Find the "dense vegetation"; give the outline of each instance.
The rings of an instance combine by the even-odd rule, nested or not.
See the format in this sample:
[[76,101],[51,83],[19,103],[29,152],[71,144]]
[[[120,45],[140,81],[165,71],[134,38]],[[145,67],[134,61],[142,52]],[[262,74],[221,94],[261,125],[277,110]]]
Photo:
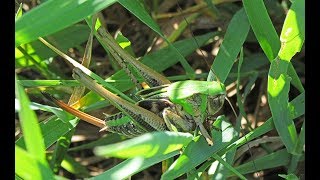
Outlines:
[[[16,69],[16,112],[15,175],[17,179],[73,179],[77,178],[118,179],[130,178],[135,179],[193,179],[200,177],[204,179],[235,178],[243,179],[256,177],[293,179],[304,178],[304,146],[305,142],[304,97],[304,30],[305,23],[304,0],[255,0],[212,0],[183,1],[95,0],[80,1],[70,0],[47,0],[16,3],[15,39],[16,51],[15,65]],[[126,52],[165,76],[173,82],[192,79],[213,81],[217,77],[227,87],[226,93],[236,111],[236,117],[227,101],[217,114],[211,131],[214,142],[213,146],[209,146],[203,137],[192,133],[160,132],[147,133],[141,136],[131,139],[121,135],[103,131],[58,108],[40,93],[44,91],[63,101],[77,102],[72,106],[102,119],[105,115],[120,112],[107,101],[91,91],[86,90],[83,96],[75,93],[74,89],[80,87],[80,83],[72,79],[72,67],[58,51],[44,45],[41,37],[70,57],[78,61],[92,62],[87,67],[96,74],[95,80],[106,79],[106,88],[133,102],[137,101],[134,95],[136,91],[135,85],[116,62],[107,45],[98,36],[93,25],[93,17],[100,18],[96,25],[107,29]],[[90,39],[90,33],[94,35],[92,43]]]

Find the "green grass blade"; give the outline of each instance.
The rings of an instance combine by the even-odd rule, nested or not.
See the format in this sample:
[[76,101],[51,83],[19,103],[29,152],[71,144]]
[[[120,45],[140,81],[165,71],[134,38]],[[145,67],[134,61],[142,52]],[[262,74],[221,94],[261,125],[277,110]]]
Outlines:
[[279,174],[278,176],[283,178],[287,180],[299,180],[299,178],[294,174],[289,174],[287,175],[283,174]]
[[58,86],[71,87],[78,86],[81,84],[78,81],[74,80],[18,80],[18,84],[19,83],[23,86],[27,88],[30,87],[54,87]]
[[255,35],[261,47],[268,58],[271,61],[276,58],[277,55],[280,48],[280,44],[279,37],[272,23],[265,6],[263,0],[257,0],[253,1],[249,0],[244,0],[243,2],[244,8],[248,17],[248,19]]
[[[180,156],[169,168],[162,176],[162,179],[173,179],[178,177],[188,172],[206,160],[215,153],[219,152],[222,149],[228,146],[231,142],[235,140],[234,135],[235,131],[231,124],[225,121],[225,118],[221,115],[214,123],[216,127],[222,129],[222,132],[217,132],[219,131],[213,130],[212,138],[214,136],[214,142],[213,146],[209,146],[203,137],[201,136],[198,137],[187,146],[184,151]],[[197,158],[191,158],[195,156]]]
[[[40,128],[43,133],[44,144],[47,149],[49,147],[54,143],[62,136],[74,128],[77,124],[79,120],[77,119],[61,120],[55,116],[51,116],[51,117],[44,121],[40,123]],[[24,136],[23,136],[17,140],[16,143],[18,146],[25,149],[26,147],[25,143]]]
[[297,152],[295,152],[295,145],[297,142],[297,132],[295,126],[293,122],[289,117],[289,112],[287,111],[288,95],[290,88],[290,82],[291,78],[287,74],[287,69],[291,59],[296,53],[300,51],[304,41],[304,1],[300,1],[293,3],[289,13],[287,15],[283,28],[281,35],[281,50],[279,51],[278,58],[272,61],[268,77],[268,98],[270,107],[274,120],[275,126],[281,138],[289,152],[295,154],[300,154]]
[[[256,54],[248,55],[247,55],[244,57],[243,64],[241,67],[240,76],[249,72],[253,72],[253,71],[257,72],[261,72],[261,71],[265,65],[266,67],[269,63],[269,62],[266,56],[262,53],[254,53]],[[237,70],[239,61],[237,61],[233,66],[230,72],[229,76],[232,74],[236,74],[233,76],[239,76],[237,75],[238,69]]]
[[58,139],[56,145],[55,143],[55,148],[53,153],[52,158],[50,161],[50,166],[52,170],[53,168],[53,172],[58,173],[58,172],[60,168],[61,163],[64,158],[66,154],[68,149],[71,142],[71,139],[75,131],[75,128],[73,129],[62,136]]
[[[272,117],[270,118],[262,125],[255,129],[238,140],[231,144],[225,149],[220,152],[226,152],[233,148],[236,148],[243,145],[248,142],[270,131],[275,128]],[[290,114],[290,118],[293,119],[298,117],[304,114],[305,112],[305,93],[301,93],[301,94],[289,103],[288,107]]]
[[[85,1],[63,0],[49,0],[25,14],[15,22],[15,43],[16,47],[18,46],[35,40],[39,37],[43,37],[58,31],[78,22],[90,15],[91,15],[113,4],[117,0],[89,0]],[[32,26],[29,25],[32,24]]]
[[297,154],[292,155],[292,156],[288,169],[288,173],[294,173],[296,171],[298,164],[300,160],[303,155],[303,151],[305,142],[305,121],[304,121],[300,131],[299,138],[295,147],[295,152],[297,152]]
[[[257,1],[253,1],[245,0],[243,2],[249,21],[254,32],[258,40],[260,45],[268,58],[270,62],[275,59],[280,49],[280,43],[278,35],[272,23],[265,7],[262,0]],[[303,34],[303,39],[304,41],[304,0],[302,4],[298,4],[302,6],[299,6],[299,11],[303,16],[298,17],[299,19],[299,25],[301,24],[300,28],[301,37]],[[302,92],[301,83],[297,76],[295,72],[290,71],[289,75],[294,78],[292,83]],[[291,25],[293,23],[287,23],[289,28],[296,27]],[[293,35],[297,35],[297,33],[294,29],[295,32],[288,34]],[[280,39],[283,47],[283,39],[281,35]],[[296,38],[300,43],[302,38]],[[290,49],[290,48],[294,49],[297,47],[291,48],[293,47],[285,46]],[[284,30],[281,32],[289,32]],[[291,70],[293,69],[291,66]]]
[[297,138],[297,134],[294,122],[290,119],[288,107],[288,95],[290,88],[290,82],[291,78],[290,78],[285,74],[280,75],[275,73],[279,72],[279,65],[285,64],[285,61],[279,60],[274,60],[271,64],[271,66],[268,78],[268,99],[270,108],[275,126],[283,142],[287,148],[289,152],[293,153],[294,149],[294,145],[296,144]]
[[240,93],[240,84],[241,84],[240,80],[240,76],[241,68],[243,61],[243,49],[241,49],[240,54],[238,66],[237,84],[236,87],[237,91],[236,96],[237,94],[237,101],[239,109],[239,113],[240,112],[237,118],[236,125],[236,129],[238,133],[240,133],[241,125],[241,121],[242,117],[246,118],[247,120],[247,116],[246,113],[244,109],[244,106],[245,96],[242,101],[242,97]]
[[[40,110],[54,113],[54,114],[62,120],[66,120],[67,123],[68,121],[68,120],[73,118],[74,116],[66,112],[59,108],[49,106],[36,103],[32,102],[30,104],[30,108],[34,110]],[[18,111],[22,108],[18,106],[16,107],[16,111]],[[17,99],[16,102],[19,102]]]
[[214,76],[218,76],[218,77],[221,82],[225,82],[232,67],[235,61],[246,38],[250,28],[245,12],[242,8],[233,16],[232,20],[231,20],[218,53],[211,68],[212,69],[214,70],[215,75],[210,71],[207,81],[211,81],[214,80]]
[[261,170],[268,169],[281,166],[284,166],[288,164],[290,160],[290,154],[285,150],[287,149],[284,149],[280,150],[262,157],[258,158],[254,160],[255,166],[253,166],[253,162],[251,161],[249,162],[236,167],[237,170],[242,174],[246,174],[254,172]]
[[17,81],[17,77],[15,77],[15,94],[20,103],[20,107],[21,107],[18,113],[21,125],[22,131],[24,135],[27,149],[29,153],[45,165],[47,165],[46,159],[45,156],[45,149],[44,142],[41,131],[39,127],[38,120],[36,116],[35,112],[30,109],[30,101],[23,88]]
[[138,137],[125,141],[118,143],[100,147],[95,148],[94,151],[95,154],[101,156],[109,156],[121,158],[131,158],[136,156],[140,156],[148,158],[160,154],[166,154],[176,150],[180,149],[186,145],[191,141],[193,136],[189,133],[171,132],[160,132],[148,133]]
[[[215,6],[213,1],[209,0],[205,0],[205,2],[210,10],[213,14],[217,14],[217,16],[221,15],[217,7]],[[215,2],[217,2],[216,0]]]
[[20,2],[19,7],[16,13],[15,18],[16,20],[20,18],[21,17],[23,13],[22,8],[22,2],[21,4]]
[[[282,43],[281,48],[278,55],[280,59],[287,61],[290,61],[293,56],[298,52],[300,52],[301,49],[303,45],[305,37],[305,1],[303,0],[297,0],[296,2],[295,0],[289,10],[284,23],[280,37],[281,45]],[[299,89],[300,92],[303,92],[304,90],[300,80],[291,63],[290,64],[288,69],[288,73],[293,79],[292,84]]]
[[77,177],[86,178],[90,176],[89,173],[88,169],[83,165],[78,162],[72,157],[67,154],[64,157],[63,162],[62,160],[61,167],[62,167],[69,172],[77,176]]
[[[81,24],[76,24],[62,30],[48,36],[46,37],[52,42],[54,42],[54,45],[60,49],[64,52],[67,52],[69,48],[71,48],[81,44],[87,41],[89,34],[89,30],[88,26]],[[38,40],[36,40],[21,46],[27,53],[30,56],[43,66],[48,66],[46,61],[45,60],[51,57],[54,57],[58,55],[55,53],[41,42]],[[16,59],[15,63],[16,67],[21,67],[32,66],[33,64],[32,62],[28,61],[27,60],[25,56],[23,54],[16,50],[15,55],[15,59]]]
[[295,0],[289,10],[284,23],[280,37],[281,45],[281,49],[278,54],[281,59],[289,61],[296,53],[300,51],[303,45],[305,37],[305,1],[303,0]]
[[291,63],[290,63],[287,72],[288,70],[288,75],[292,78],[292,82],[291,80],[292,85],[296,87],[300,92],[301,93],[305,91],[301,81],[300,80],[300,79],[296,71]]
[[[29,66],[30,66],[31,63],[34,66],[31,66],[41,74],[47,78],[49,79],[52,78],[52,79],[56,77],[53,73],[48,70],[47,64],[43,63],[37,56],[37,59],[36,59],[28,54],[26,50],[19,46],[19,47],[15,48],[19,51],[18,52],[22,53],[23,57],[24,60],[26,65]],[[32,62],[30,63],[26,63],[27,62]],[[17,56],[17,52],[16,50],[16,54]],[[20,65],[18,64],[17,64],[18,66]]]
[[51,170],[47,165],[48,164],[44,164],[38,160],[38,158],[31,154],[27,152],[18,146],[16,144],[15,149],[15,174],[22,179],[26,180],[39,179],[53,179],[53,174]]
[[125,179],[139,172],[140,172],[149,167],[166,159],[170,158],[180,153],[178,152],[180,151],[173,151],[173,152],[166,154],[161,154],[154,156],[150,158],[145,158],[140,156],[125,160],[116,166],[109,170],[99,175],[92,178],[90,179],[93,180],[103,180],[108,179],[112,180]]
[[234,168],[229,164],[225,161],[219,156],[216,154],[215,153],[212,157],[219,161],[219,162],[229,170],[239,177],[241,179],[246,179],[245,177]]
[[113,144],[121,141],[124,140],[124,137],[119,135],[120,134],[112,133],[110,134],[105,135],[107,136],[102,137],[95,141],[85,144],[74,147],[68,149],[68,151],[77,151],[87,149],[91,149],[95,147],[100,146],[111,144]]
[[[220,162],[218,163],[212,163],[216,161],[210,160],[212,161],[208,161],[201,166],[197,171],[199,172],[199,171],[201,172],[208,168],[209,166],[208,173],[210,176],[211,174],[213,179],[226,178],[230,170],[237,172],[236,171],[235,169],[231,169]],[[236,150],[234,149],[221,156],[221,157],[225,162],[226,163],[230,165],[233,164],[235,154]],[[215,155],[211,156],[214,157],[214,156]],[[236,172],[235,174],[237,174]]]

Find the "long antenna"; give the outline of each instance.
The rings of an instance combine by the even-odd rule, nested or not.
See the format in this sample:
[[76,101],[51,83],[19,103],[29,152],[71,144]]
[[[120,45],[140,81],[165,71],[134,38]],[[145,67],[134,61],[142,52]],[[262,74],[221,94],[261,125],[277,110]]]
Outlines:
[[[198,46],[201,53],[203,59],[207,65],[209,68],[210,66],[210,70],[214,75],[216,79],[220,84],[221,82],[217,75],[214,71],[212,67],[209,64],[203,52],[200,48],[199,44],[196,39],[192,31],[191,27],[189,23],[185,17],[186,16],[183,16],[184,20],[185,21],[194,40],[197,46]],[[237,119],[238,117],[238,116],[236,112],[229,99],[227,97],[225,98],[231,107],[233,112]],[[249,152],[251,157],[253,157],[253,155],[251,151],[251,149],[248,143],[246,136],[244,136],[248,147]],[[182,8],[180,6],[178,0],[176,0],[176,3],[180,12],[182,12]],[[255,164],[254,160],[252,160],[253,165],[256,171],[258,170]],[[259,173],[257,172],[257,175],[259,178]],[[241,125],[240,124],[240,129],[243,130],[241,127]]]

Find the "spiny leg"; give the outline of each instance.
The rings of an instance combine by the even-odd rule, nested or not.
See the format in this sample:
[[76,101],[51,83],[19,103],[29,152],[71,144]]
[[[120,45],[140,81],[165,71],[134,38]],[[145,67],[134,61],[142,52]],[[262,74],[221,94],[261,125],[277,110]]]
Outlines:
[[98,28],[98,34],[100,38],[108,44],[112,50],[118,53],[120,57],[120,58],[115,60],[119,60],[119,64],[127,63],[134,67],[137,72],[144,78],[148,85],[152,87],[161,85],[170,84],[171,82],[165,77],[151,68],[145,65],[138,61],[133,57],[126,52],[117,44],[109,33],[102,28]]

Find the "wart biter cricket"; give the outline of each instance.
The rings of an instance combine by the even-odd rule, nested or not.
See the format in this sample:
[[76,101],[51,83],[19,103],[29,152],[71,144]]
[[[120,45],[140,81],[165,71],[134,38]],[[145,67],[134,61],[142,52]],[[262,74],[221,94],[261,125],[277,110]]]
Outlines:
[[107,131],[121,134],[130,137],[138,136],[145,133],[155,131],[168,131],[190,132],[194,131],[198,128],[206,140],[209,145],[213,145],[213,140],[211,136],[210,130],[207,125],[211,117],[223,106],[226,95],[226,90],[224,85],[218,81],[208,81],[190,80],[174,82],[170,82],[167,78],[137,60],[124,51],[115,41],[110,34],[102,28],[98,28],[96,36],[106,43],[110,52],[133,81],[138,85],[140,85],[132,74],[131,70],[133,69],[141,75],[150,88],[141,90],[136,94],[142,99],[134,104],[125,100],[106,89],[96,82],[86,73],[78,67],[75,67],[73,71],[73,77],[91,90],[97,93],[104,98],[122,112],[106,117],[104,121],[77,110],[50,96],[46,95],[55,102],[58,106],[76,116]]

